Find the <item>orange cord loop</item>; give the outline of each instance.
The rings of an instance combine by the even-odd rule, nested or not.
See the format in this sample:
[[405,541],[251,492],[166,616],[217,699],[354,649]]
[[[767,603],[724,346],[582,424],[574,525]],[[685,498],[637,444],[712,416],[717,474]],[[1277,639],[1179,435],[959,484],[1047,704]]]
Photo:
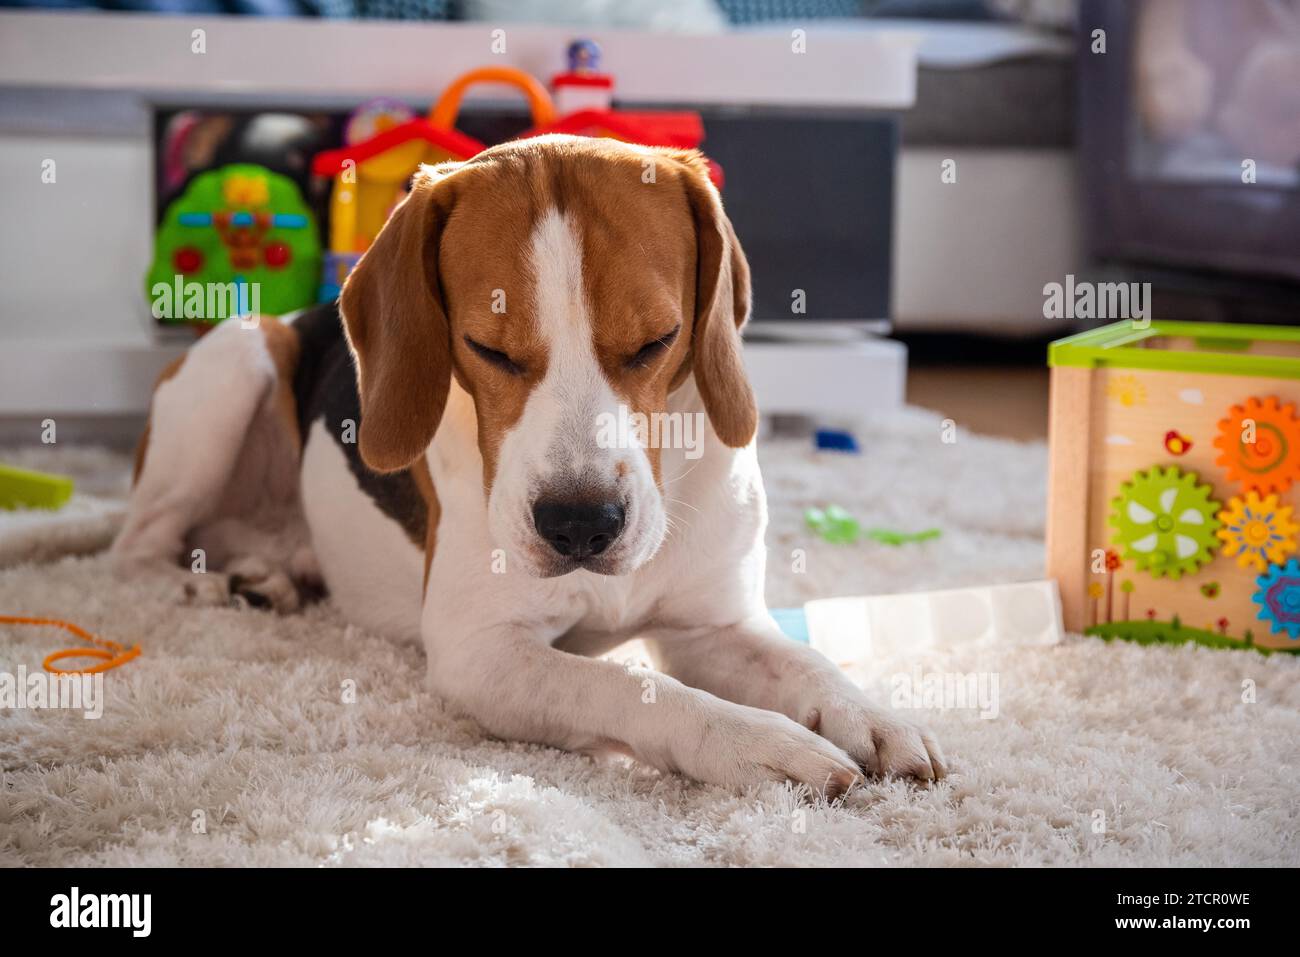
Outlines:
[[[138,644],[128,649],[117,642],[99,637],[72,623],[58,619],[0,615],[0,623],[45,626],[61,628],[90,643],[100,647],[63,649],[49,654],[43,661],[44,670],[57,674],[93,674],[103,672],[119,666],[139,656],[142,650]],[[66,669],[55,666],[53,662],[68,658],[79,657],[103,659],[102,663],[86,668]]]

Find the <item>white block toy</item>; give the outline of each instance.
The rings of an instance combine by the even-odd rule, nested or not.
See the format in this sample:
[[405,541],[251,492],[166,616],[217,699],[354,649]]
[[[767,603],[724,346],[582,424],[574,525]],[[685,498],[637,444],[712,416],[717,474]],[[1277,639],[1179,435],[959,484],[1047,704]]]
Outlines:
[[930,649],[944,649],[966,644],[993,646],[1041,646],[1059,643],[1063,633],[1059,592],[1055,581],[1047,580],[1021,583],[908,594],[821,599],[806,603],[805,612],[810,644],[839,665],[859,665],[872,656],[884,656]]

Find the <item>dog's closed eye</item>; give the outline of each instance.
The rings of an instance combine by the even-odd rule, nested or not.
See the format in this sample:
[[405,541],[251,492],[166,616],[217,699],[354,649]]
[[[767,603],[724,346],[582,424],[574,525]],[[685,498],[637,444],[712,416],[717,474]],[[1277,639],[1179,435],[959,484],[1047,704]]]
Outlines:
[[633,355],[625,361],[625,366],[630,369],[641,369],[647,367],[652,360],[667,350],[674,342],[680,331],[680,323],[673,329],[656,339],[645,344]]
[[513,376],[522,376],[525,372],[524,367],[514,361],[505,353],[499,350],[490,348],[475,341],[468,336],[463,336],[465,343],[483,360],[501,370]]

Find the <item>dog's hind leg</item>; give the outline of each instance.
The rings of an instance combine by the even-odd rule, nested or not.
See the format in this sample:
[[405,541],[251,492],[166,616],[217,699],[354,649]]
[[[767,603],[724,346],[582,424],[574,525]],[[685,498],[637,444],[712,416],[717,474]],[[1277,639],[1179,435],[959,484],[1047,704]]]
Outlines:
[[297,554],[309,545],[298,502],[299,439],[291,385],[298,341],[291,329],[269,319],[251,329],[229,319],[210,332],[161,377],[153,398],[149,423],[138,452],[136,478],[124,526],[111,549],[114,563],[123,573],[165,569],[182,583],[185,596],[201,603],[225,603],[233,592],[266,584],[270,595],[256,589],[249,594],[250,603],[291,611],[299,605],[296,590],[284,587],[290,565],[311,566]]
[[240,454],[250,425],[275,381],[275,369],[257,331],[241,329],[238,322],[224,322],[201,340],[177,363],[165,370],[154,392],[148,425],[137,452],[135,482],[125,523],[111,550],[116,563],[125,567],[161,561],[173,564],[181,557],[187,532],[215,515]]

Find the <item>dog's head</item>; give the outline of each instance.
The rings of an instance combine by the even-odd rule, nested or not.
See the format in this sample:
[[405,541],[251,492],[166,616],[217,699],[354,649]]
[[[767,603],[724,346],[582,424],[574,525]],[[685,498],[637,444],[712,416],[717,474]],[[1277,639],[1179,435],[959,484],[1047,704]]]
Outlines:
[[[702,159],[697,153],[636,147],[608,140],[546,137],[489,149],[468,162],[426,167],[345,284],[340,303],[357,368],[362,414],[358,447],[365,462],[378,472],[404,469],[426,451],[438,428],[453,376],[474,400],[493,541],[532,574],[552,577],[580,567],[607,574],[630,573],[657,552],[667,528],[660,449],[679,442],[698,455],[691,443],[717,440],[735,449],[751,442],[758,414],[742,365],[740,335],[750,304],[748,266]],[[692,372],[713,431],[669,410],[669,396]]]

